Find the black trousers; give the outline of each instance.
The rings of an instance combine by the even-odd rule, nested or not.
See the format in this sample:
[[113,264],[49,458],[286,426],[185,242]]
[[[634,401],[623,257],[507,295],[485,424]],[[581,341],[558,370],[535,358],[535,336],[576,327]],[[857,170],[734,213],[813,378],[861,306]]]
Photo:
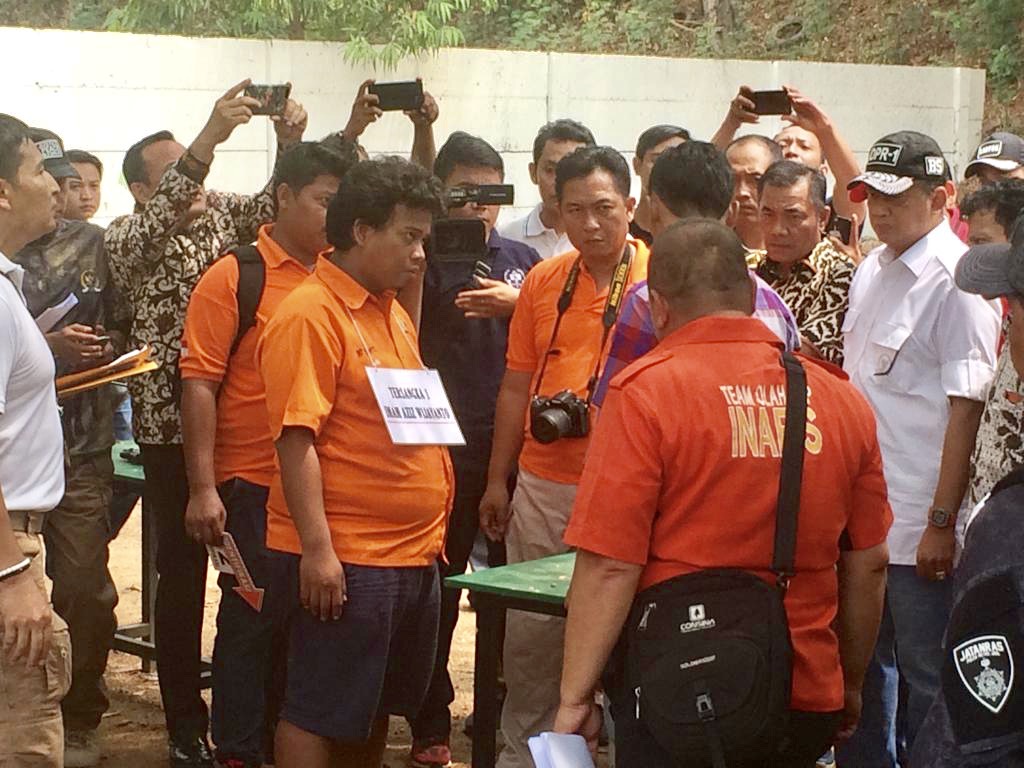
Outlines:
[[[452,639],[459,616],[460,591],[443,588],[443,577],[465,574],[478,530],[479,504],[486,487],[489,449],[457,448],[451,450],[456,487],[452,512],[450,517],[445,553],[447,562],[438,562],[442,580],[441,601],[437,654],[430,685],[419,715],[410,721],[414,739],[447,738],[451,728],[450,706],[456,696],[448,668]],[[493,542],[487,539],[488,565],[493,567],[506,563],[503,542]]]
[[234,477],[218,487],[227,513],[225,528],[232,536],[256,586],[264,590],[262,608],[258,613],[234,589],[240,584],[235,576],[223,573],[217,578],[221,593],[213,658],[212,734],[219,760],[236,759],[250,766],[273,762],[273,738],[285,689],[289,614],[296,595],[281,592],[275,571],[281,568],[280,559],[266,547],[266,505],[269,489]]
[[139,445],[146,477],[143,496],[146,513],[155,517],[157,532],[157,563],[158,579],[155,609],[156,655],[158,678],[168,733],[174,738],[183,739],[206,734],[208,723],[208,710],[200,694],[201,648],[207,569],[207,552],[203,545],[194,541],[186,534],[184,522],[189,494],[182,445]]
[[46,545],[46,572],[53,582],[52,599],[54,609],[68,624],[72,646],[72,686],[62,702],[65,729],[71,731],[87,731],[96,729],[109,705],[104,677],[110,647],[116,627],[115,608],[119,598],[108,569],[108,548],[109,528],[107,515],[112,491],[113,466],[109,450],[97,453],[70,457],[65,494],[58,507],[46,515],[43,533]]

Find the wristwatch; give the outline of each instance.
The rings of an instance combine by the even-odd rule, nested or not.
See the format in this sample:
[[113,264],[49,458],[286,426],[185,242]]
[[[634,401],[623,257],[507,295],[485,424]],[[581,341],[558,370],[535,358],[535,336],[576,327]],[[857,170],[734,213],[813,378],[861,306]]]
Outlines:
[[929,510],[928,521],[929,525],[936,528],[943,529],[947,528],[953,525],[955,521],[955,514],[946,509],[939,507],[934,507]]

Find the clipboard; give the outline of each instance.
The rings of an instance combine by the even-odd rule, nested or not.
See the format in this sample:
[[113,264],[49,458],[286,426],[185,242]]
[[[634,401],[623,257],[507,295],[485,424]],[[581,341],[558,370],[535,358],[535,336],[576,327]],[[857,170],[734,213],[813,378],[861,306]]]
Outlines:
[[150,359],[151,348],[148,344],[138,349],[129,352],[105,365],[56,378],[57,398],[63,398],[99,387],[111,382],[122,380],[146,373],[159,368],[160,364]]

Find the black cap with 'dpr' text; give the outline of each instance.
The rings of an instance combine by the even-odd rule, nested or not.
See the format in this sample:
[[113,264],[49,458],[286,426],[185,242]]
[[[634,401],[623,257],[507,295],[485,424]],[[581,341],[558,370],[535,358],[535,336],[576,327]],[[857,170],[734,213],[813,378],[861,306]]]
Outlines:
[[900,131],[881,138],[870,149],[864,173],[853,179],[847,186],[852,202],[863,202],[867,196],[867,187],[886,195],[893,196],[901,194],[909,189],[916,180],[929,180],[945,181],[951,178],[945,158],[937,142],[929,136],[913,131]]

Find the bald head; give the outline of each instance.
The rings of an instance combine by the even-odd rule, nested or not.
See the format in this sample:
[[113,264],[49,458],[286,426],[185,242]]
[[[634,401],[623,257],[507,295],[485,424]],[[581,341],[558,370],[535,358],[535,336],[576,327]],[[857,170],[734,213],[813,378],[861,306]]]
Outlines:
[[649,288],[658,295],[652,298],[656,327],[661,337],[689,321],[708,314],[731,313],[750,315],[753,311],[753,291],[745,259],[745,250],[740,240],[732,230],[719,222],[707,219],[688,219],[674,224],[656,237],[649,264]]

